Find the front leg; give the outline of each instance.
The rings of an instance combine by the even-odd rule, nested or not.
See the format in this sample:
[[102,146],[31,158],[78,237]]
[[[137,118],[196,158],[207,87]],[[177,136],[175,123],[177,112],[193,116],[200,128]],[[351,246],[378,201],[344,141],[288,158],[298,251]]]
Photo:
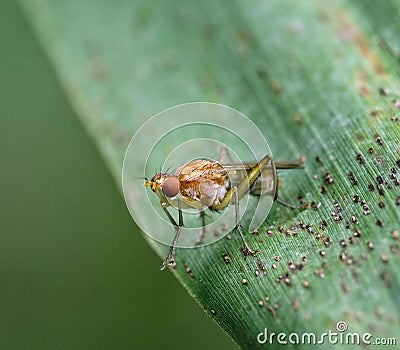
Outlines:
[[176,265],[176,254],[177,246],[182,227],[183,227],[183,215],[182,213],[180,201],[178,203],[179,220],[179,224],[177,224],[175,220],[172,216],[167,209],[168,208],[163,207],[164,211],[175,229],[175,235],[171,246],[168,254],[166,258],[162,264],[160,268],[160,270],[164,270],[167,265],[173,267],[177,266]]

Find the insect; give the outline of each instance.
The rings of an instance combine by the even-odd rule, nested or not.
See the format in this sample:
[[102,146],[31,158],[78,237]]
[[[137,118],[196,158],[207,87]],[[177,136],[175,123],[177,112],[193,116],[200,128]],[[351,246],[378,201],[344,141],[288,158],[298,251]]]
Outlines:
[[[150,188],[159,198],[161,206],[175,230],[175,235],[168,254],[160,269],[163,270],[167,265],[175,267],[176,251],[181,229],[184,225],[182,209],[190,208],[199,209],[203,229],[205,225],[204,210],[209,209],[215,211],[221,211],[231,204],[235,204],[235,229],[239,232],[243,245],[243,254],[256,256],[260,251],[249,248],[242,231],[239,212],[239,201],[247,193],[258,196],[268,193],[274,193],[274,200],[288,207],[299,209],[301,208],[285,202],[277,197],[277,188],[278,180],[276,169],[294,169],[303,167],[302,162],[275,162],[271,155],[266,154],[259,162],[229,163],[207,159],[194,159],[175,170],[172,174],[158,173],[150,180],[146,179],[145,186]],[[167,208],[171,206],[178,209],[178,223],[173,217]],[[222,149],[221,156],[225,153]]]

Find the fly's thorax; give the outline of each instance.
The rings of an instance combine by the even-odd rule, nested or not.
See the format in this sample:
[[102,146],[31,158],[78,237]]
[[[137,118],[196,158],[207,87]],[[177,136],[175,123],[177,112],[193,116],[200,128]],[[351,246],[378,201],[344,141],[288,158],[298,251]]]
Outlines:
[[213,160],[202,159],[198,159],[187,163],[176,171],[174,175],[178,176],[181,187],[181,192],[183,196],[211,208],[218,205],[224,197],[227,191],[229,184],[227,173],[221,164]]

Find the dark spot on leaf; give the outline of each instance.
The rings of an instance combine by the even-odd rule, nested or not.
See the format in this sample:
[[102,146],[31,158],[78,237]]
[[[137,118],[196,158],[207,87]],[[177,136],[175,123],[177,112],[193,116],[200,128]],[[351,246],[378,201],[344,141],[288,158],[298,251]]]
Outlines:
[[195,277],[190,267],[185,263],[184,262],[184,267],[185,271],[189,276],[189,277],[193,278]]
[[351,170],[348,174],[348,177],[352,184],[354,186],[358,185],[358,181],[355,177],[354,173]]
[[399,246],[395,244],[394,244],[390,246],[390,250],[392,254],[397,254],[399,250]]
[[389,272],[387,271],[382,271],[380,275],[381,279],[386,287],[390,287],[391,285],[391,277]]
[[229,255],[226,253],[225,252],[222,256],[223,259],[226,264],[230,264],[231,263],[231,259]]
[[363,156],[361,154],[357,154],[356,156],[356,160],[357,160],[359,164],[364,164],[365,162]]
[[379,167],[383,165],[384,163],[384,157],[380,156],[376,156],[374,159],[375,164]]
[[342,289],[345,294],[349,293],[350,292],[350,288],[349,287],[346,283],[342,283],[341,286]]
[[387,96],[389,94],[389,90],[387,88],[381,87],[380,86],[379,90],[378,90],[380,95],[383,96]]

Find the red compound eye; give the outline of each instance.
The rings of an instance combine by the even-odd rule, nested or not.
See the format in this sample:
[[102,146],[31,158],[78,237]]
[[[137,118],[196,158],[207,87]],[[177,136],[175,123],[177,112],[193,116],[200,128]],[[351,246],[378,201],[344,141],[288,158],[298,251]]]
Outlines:
[[162,190],[165,195],[170,198],[174,197],[179,193],[180,189],[180,183],[177,177],[168,177],[163,183]]

